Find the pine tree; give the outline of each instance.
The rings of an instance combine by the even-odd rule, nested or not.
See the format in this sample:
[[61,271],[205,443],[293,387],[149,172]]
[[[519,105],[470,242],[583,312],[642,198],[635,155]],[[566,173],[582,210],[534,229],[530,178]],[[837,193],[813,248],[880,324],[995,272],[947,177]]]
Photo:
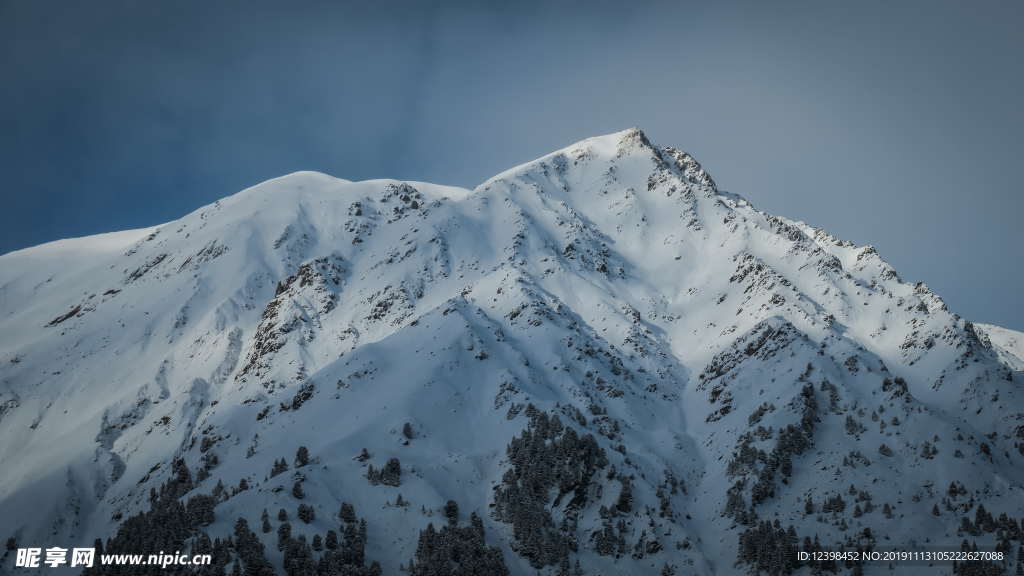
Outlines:
[[218,481],[214,488],[212,493],[213,497],[219,501],[225,499],[226,499],[226,490],[224,485],[221,479],[218,479]]
[[288,467],[287,463],[284,458],[275,461],[270,475],[273,477],[287,471]]
[[291,525],[287,522],[283,522],[278,529],[278,550],[284,550],[291,539]]
[[[567,535],[576,533],[575,515],[565,517],[561,527],[556,525],[548,505],[558,507],[562,497],[570,497],[573,507],[585,505],[593,477],[597,469],[607,466],[607,458],[592,435],[580,436],[573,427],[564,425],[557,415],[551,416],[528,404],[526,414],[530,419],[527,428],[511,440],[506,450],[507,460],[510,464],[494,494],[495,516],[499,521],[510,523],[521,554],[535,568],[563,564],[562,559],[577,543]],[[593,536],[600,548],[604,544],[607,553],[614,553],[612,549],[624,548],[612,528]],[[553,503],[549,500],[552,490],[561,495]]]
[[449,500],[444,509],[450,522],[439,531],[430,523],[420,534],[414,558],[409,562],[408,571],[411,576],[429,576],[453,574],[460,574],[468,576],[507,576],[509,572],[506,566],[500,549],[486,546],[482,521],[475,513],[471,514],[469,526],[459,527],[457,520],[457,504]]
[[624,476],[620,476],[621,489],[616,504],[616,509],[621,513],[629,513],[632,509],[633,498],[630,479]]
[[268,512],[266,508],[264,508],[261,517],[261,531],[264,533],[268,533],[272,531]]
[[347,523],[351,523],[356,521],[356,517],[354,508],[351,503],[343,502],[341,505],[339,513],[339,517],[343,522]]
[[458,523],[458,504],[453,500],[448,500],[444,508],[444,514],[447,519],[449,525],[453,526]]
[[309,462],[309,455],[307,447],[303,446],[300,446],[297,451],[295,459],[295,464],[296,468],[306,466]]
[[359,522],[358,536],[359,540],[358,551],[358,564],[364,564],[365,548],[367,540],[367,524],[365,518],[361,518]]
[[789,478],[792,474],[793,469],[792,464],[792,459],[789,452],[787,451],[782,454],[780,467],[780,471],[784,478]]
[[212,496],[205,494],[199,494],[189,498],[186,504],[186,508],[187,522],[189,527],[194,528],[211,524],[214,519],[214,509],[216,502]]
[[396,458],[390,458],[385,465],[380,474],[380,483],[389,486],[399,486],[401,482],[401,466],[399,460]]
[[302,500],[306,496],[302,487],[301,481],[293,483],[292,494],[296,499]]

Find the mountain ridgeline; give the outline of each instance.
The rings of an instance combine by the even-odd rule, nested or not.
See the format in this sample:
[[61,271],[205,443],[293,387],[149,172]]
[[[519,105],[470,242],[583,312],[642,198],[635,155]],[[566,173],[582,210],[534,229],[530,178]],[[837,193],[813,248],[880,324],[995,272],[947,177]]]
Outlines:
[[[690,154],[652,144],[636,129],[586,140],[498,175],[472,190],[388,180],[351,182],[308,171],[270,180],[161,226],[46,244],[0,256],[0,537],[8,540],[1,570],[11,569],[17,547],[96,546],[108,553],[209,552],[215,561],[202,569],[94,566],[87,574],[516,575],[883,573],[1020,574],[1024,512],[1024,334],[961,319],[923,284],[908,284],[869,246],[861,248],[808,225],[760,212],[739,196],[721,191]],[[802,561],[797,552],[840,550],[960,550],[1002,550],[1004,561],[951,563]]]

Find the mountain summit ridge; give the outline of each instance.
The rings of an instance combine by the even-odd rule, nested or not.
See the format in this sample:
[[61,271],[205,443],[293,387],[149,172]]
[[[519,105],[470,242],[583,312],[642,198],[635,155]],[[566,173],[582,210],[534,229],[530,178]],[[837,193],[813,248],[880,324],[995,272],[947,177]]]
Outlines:
[[[990,547],[997,537],[978,508],[1024,517],[1024,411],[1020,333],[963,320],[923,284],[906,284],[871,246],[859,247],[806,224],[763,213],[735,193],[722,192],[692,155],[658,145],[636,128],[587,139],[501,173],[470,189],[394,180],[347,181],[311,171],[269,180],[155,228],[52,243],[0,256],[0,460],[18,464],[0,473],[0,535],[26,545],[84,544],[114,535],[126,518],[152,507],[151,488],[175,501],[216,493],[204,534],[227,536],[239,517],[257,527],[259,510],[287,509],[293,537],[280,547],[264,533],[265,558],[280,573],[312,539],[338,527],[334,512],[347,501],[368,521],[364,556],[392,574],[415,558],[426,524],[443,525],[446,501],[456,501],[464,521],[472,511],[511,573],[560,572],[577,561],[586,573],[730,573],[770,562],[760,544],[789,529],[833,549],[932,542],[958,549],[964,537]],[[316,512],[309,522],[293,520],[299,503]],[[308,460],[297,468],[291,459],[301,445]],[[793,571],[788,548],[775,559]]]

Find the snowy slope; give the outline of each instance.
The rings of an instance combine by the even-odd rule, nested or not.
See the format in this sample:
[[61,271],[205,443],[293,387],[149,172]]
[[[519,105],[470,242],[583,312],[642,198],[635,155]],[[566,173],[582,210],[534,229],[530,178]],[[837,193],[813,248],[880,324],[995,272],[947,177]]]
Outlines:
[[974,324],[980,334],[987,338],[989,344],[997,353],[1003,362],[1017,371],[1024,370],[1024,334],[1016,331],[988,324]]
[[[721,191],[688,153],[654,146],[636,129],[586,140],[500,174],[471,191],[423,183],[383,180],[352,182],[306,171],[271,180],[152,229],[56,242],[0,256],[0,536],[26,546],[80,545],[113,535],[122,520],[148,507],[149,493],[171,478],[174,459],[207,477],[189,487],[193,495],[245,481],[249,487],[218,502],[209,535],[227,536],[239,517],[258,527],[263,508],[275,516],[273,533],[262,534],[268,559],[283,573],[275,511],[287,508],[295,536],[336,530],[338,504],[348,500],[368,522],[366,556],[392,575],[413,558],[421,529],[445,523],[441,508],[449,498],[483,518],[488,544],[499,546],[511,574],[533,574],[531,544],[494,504],[512,464],[507,447],[529,424],[530,404],[580,434],[592,434],[608,461],[568,499],[554,492],[540,505],[576,546],[567,556],[589,574],[679,573],[728,574],[752,568],[736,561],[741,534],[770,519],[833,548],[958,549],[965,537],[990,550],[997,540],[995,530],[962,531],[962,516],[975,520],[979,506],[1012,519],[1024,517],[1024,359],[1021,334],[959,318],[923,284],[906,284],[872,247],[857,247],[806,224],[766,214],[734,194]],[[401,460],[401,486],[370,483],[366,474],[392,457]],[[297,481],[317,516],[310,524],[295,521]],[[313,462],[294,468],[297,447],[307,446]],[[607,547],[599,533],[607,527],[626,548]],[[287,474],[269,475],[280,457],[290,464]],[[867,572],[889,572],[889,564],[874,563]],[[895,568],[932,573],[927,564]],[[844,509],[822,505],[838,494]],[[628,483],[633,502],[618,506]]]

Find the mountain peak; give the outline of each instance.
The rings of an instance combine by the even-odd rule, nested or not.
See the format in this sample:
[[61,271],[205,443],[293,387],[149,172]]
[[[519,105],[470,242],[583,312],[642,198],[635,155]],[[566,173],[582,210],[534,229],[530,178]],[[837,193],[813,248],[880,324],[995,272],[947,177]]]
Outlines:
[[619,137],[620,146],[631,146],[644,147],[654,149],[646,135],[639,127],[632,127],[614,134]]
[[650,153],[655,153],[655,149],[643,131],[635,126],[627,129],[603,135],[586,138],[551,154],[570,153],[574,151],[587,150],[599,156],[607,158],[613,158],[640,151],[646,151]]
[[[110,536],[116,553],[151,553],[133,546],[167,532],[145,523],[206,506],[202,522],[180,522],[194,536],[228,537],[233,526],[261,526],[258,510],[298,510],[300,522],[281,520],[244,539],[272,565],[331,554],[305,545],[337,525],[340,499],[356,506],[344,528],[356,534],[355,514],[368,516],[364,549],[349,557],[379,560],[389,575],[412,563],[422,531],[445,511],[448,533],[494,545],[512,575],[579,563],[588,574],[641,573],[668,563],[705,576],[756,561],[762,543],[814,535],[826,549],[852,549],[851,533],[889,542],[929,541],[955,551],[965,515],[980,548],[995,546],[995,523],[973,506],[1024,516],[1024,447],[1021,430],[1024,335],[960,321],[923,285],[908,285],[868,247],[859,248],[806,225],[756,210],[736,196],[719,192],[698,162],[687,152],[653,145],[641,130],[633,128],[581,141],[502,173],[473,190],[394,180],[347,181],[305,171],[265,182],[154,229],[30,248],[4,257],[0,273],[0,457],[18,465],[0,473],[0,537],[16,534],[18,545],[72,547]],[[455,527],[475,511],[473,530]]]

